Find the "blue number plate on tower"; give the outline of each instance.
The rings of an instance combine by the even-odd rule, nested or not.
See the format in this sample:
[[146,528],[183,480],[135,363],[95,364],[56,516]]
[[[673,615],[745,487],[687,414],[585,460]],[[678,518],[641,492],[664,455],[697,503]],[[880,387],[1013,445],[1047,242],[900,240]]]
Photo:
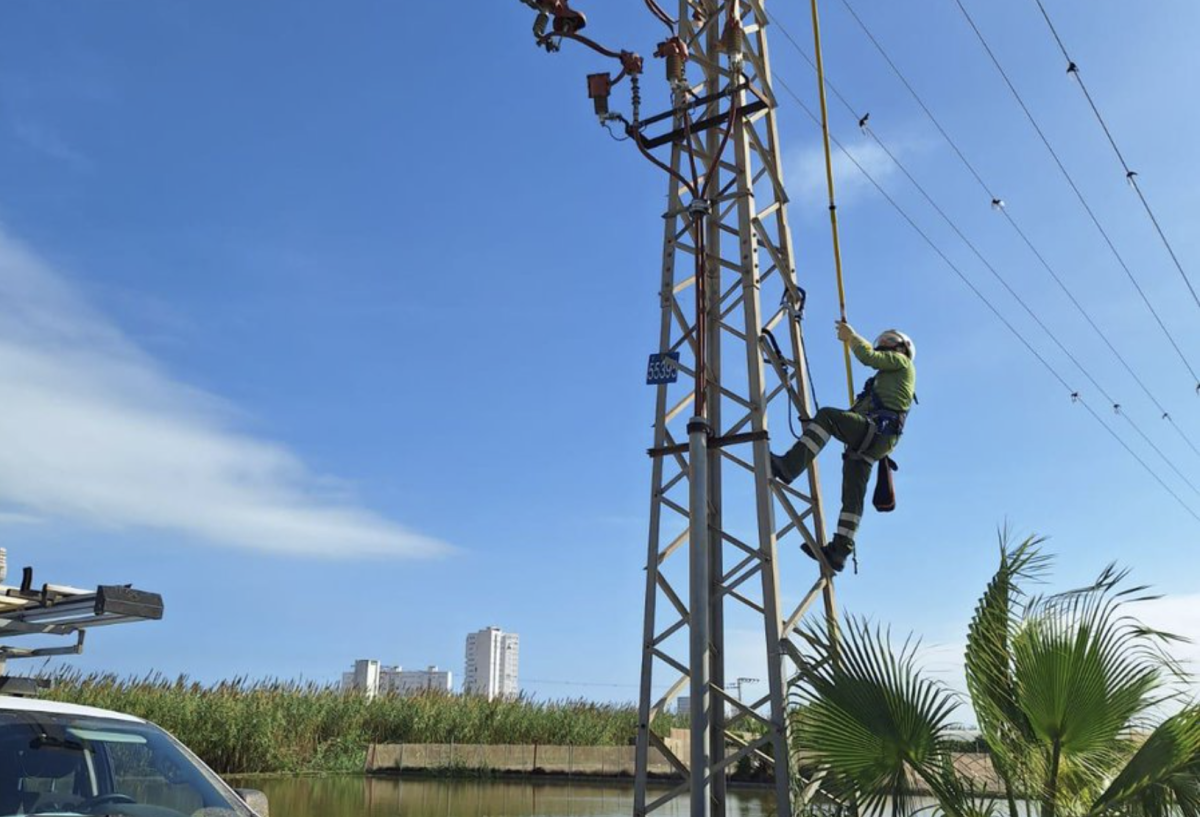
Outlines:
[[680,352],[672,352],[664,354],[650,354],[646,379],[647,385],[659,385],[677,383],[679,371],[676,365],[680,359]]

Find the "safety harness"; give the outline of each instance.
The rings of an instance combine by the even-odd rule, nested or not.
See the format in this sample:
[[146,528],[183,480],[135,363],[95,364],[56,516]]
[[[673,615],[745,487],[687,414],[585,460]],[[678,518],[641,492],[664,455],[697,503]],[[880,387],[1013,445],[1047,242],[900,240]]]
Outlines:
[[899,411],[887,408],[875,388],[875,379],[874,375],[865,382],[863,390],[855,400],[856,405],[865,398],[869,398],[871,404],[865,415],[868,422],[867,431],[859,445],[853,450],[847,449],[847,457],[860,459],[870,463],[875,462],[864,454],[879,435],[901,437],[909,411]]

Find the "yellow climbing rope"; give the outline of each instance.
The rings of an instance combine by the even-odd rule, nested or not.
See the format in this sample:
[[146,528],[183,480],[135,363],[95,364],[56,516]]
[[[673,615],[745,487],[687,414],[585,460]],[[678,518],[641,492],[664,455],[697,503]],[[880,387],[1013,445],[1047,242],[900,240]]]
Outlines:
[[[812,0],[811,4],[814,38],[815,58],[818,81],[825,159],[833,248],[839,300],[840,316],[843,322],[847,321],[846,300],[841,258],[830,135],[823,64],[818,6],[818,0]],[[854,405],[855,393],[849,343],[844,341],[843,348],[849,398],[849,405]]]

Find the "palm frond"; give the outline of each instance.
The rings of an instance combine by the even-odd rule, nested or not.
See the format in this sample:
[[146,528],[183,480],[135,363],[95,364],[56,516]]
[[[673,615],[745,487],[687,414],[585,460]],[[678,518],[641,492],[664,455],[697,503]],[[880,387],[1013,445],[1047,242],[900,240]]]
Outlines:
[[1132,748],[1127,736],[1145,722],[1147,712],[1171,673],[1170,662],[1161,646],[1161,639],[1125,611],[1144,588],[1119,589],[1128,574],[1109,565],[1091,585],[1049,597],[1029,600],[1021,628],[1011,645],[1018,701],[1043,755],[1057,760],[1039,787],[1043,797],[1053,797],[1066,811],[1082,812],[1130,756]]
[[1000,533],[1000,564],[979,602],[969,627],[965,663],[967,685],[980,729],[991,751],[994,766],[1011,794],[1015,785],[1027,789],[1029,779],[1036,776],[1029,767],[1032,758],[1029,749],[1034,740],[1033,730],[1020,706],[1012,661],[1012,643],[1021,626],[1028,597],[1022,583],[1040,580],[1048,568],[1049,558],[1040,553],[1041,538],[1028,538],[1014,548],[1010,548],[1007,531]]
[[798,754],[824,773],[823,790],[840,799],[855,798],[866,813],[881,813],[890,799],[894,814],[911,814],[913,787],[918,780],[939,793],[938,798],[953,817],[965,817],[965,805],[956,800],[957,790],[945,783],[949,759],[948,742],[951,718],[959,700],[941,684],[922,676],[915,664],[917,644],[908,640],[896,651],[889,634],[861,619],[848,618],[840,631],[842,638],[835,646],[817,626],[810,629],[809,642],[815,646],[810,669],[799,677],[795,691],[800,702],[793,731]]
[[1111,783],[1093,802],[1091,812],[1096,815],[1120,811],[1146,817],[1200,817],[1200,707],[1192,706],[1163,722],[1150,735]]

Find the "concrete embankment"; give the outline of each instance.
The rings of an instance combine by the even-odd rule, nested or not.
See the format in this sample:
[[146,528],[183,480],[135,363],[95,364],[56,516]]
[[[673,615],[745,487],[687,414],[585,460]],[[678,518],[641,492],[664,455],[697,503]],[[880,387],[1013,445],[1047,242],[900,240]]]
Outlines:
[[[370,774],[395,774],[409,772],[472,772],[506,774],[539,774],[605,777],[632,777],[635,767],[635,748],[631,746],[597,747],[530,745],[401,744],[374,744],[369,747],[365,771]],[[649,769],[652,775],[671,775],[675,770],[658,750],[651,749]]]
[[[365,769],[368,774],[415,774],[428,773],[451,774],[544,775],[622,778],[633,777],[635,769],[635,748],[631,746],[587,747],[583,746],[522,745],[421,744],[374,744],[369,747]],[[983,791],[998,793],[1003,791],[989,759],[985,754],[961,753],[953,757],[958,774],[972,781]],[[653,746],[650,750],[649,772],[656,777],[679,777],[679,771]],[[679,739],[668,738],[665,742],[677,755],[684,756]],[[763,779],[764,769],[749,770],[748,780]]]

